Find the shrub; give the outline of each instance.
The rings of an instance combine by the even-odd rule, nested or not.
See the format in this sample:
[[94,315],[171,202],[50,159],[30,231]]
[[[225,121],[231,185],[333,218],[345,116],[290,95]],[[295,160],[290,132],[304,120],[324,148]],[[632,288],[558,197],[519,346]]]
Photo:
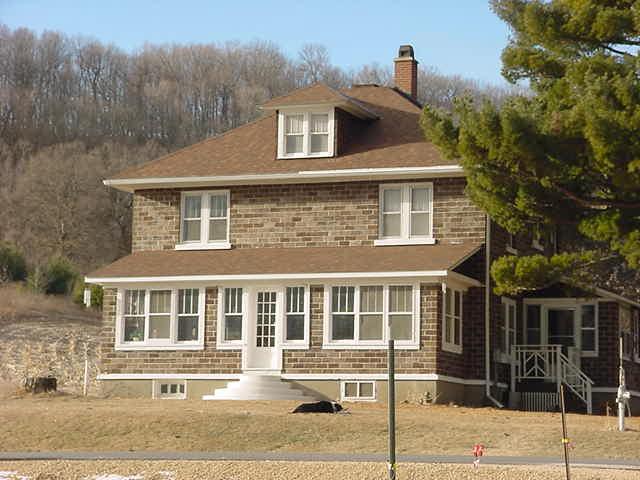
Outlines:
[[49,294],[69,294],[71,293],[77,277],[77,274],[73,266],[69,260],[63,257],[53,257],[47,264],[44,271],[44,293]]
[[21,253],[17,248],[12,245],[5,243],[0,243],[0,283],[14,281],[22,281],[26,279],[27,273],[26,261]]
[[[103,298],[103,288],[98,285],[89,285],[91,295],[90,304],[91,307],[96,307],[100,309],[102,308]],[[79,305],[84,305],[84,290],[87,286],[85,282],[81,280],[78,280],[74,288],[73,297],[74,302]]]

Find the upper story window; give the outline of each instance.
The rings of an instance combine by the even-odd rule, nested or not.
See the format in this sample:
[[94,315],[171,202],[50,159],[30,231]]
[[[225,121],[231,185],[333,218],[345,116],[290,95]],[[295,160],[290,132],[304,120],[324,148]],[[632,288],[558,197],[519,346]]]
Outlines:
[[374,243],[378,245],[419,244],[431,244],[435,243],[433,236],[433,183],[419,183],[417,184],[384,184],[380,185],[379,204],[379,239]]
[[334,109],[324,109],[322,110],[298,111],[280,111],[278,118],[278,158],[328,157],[333,156],[334,132]]
[[230,206],[228,190],[215,190],[217,191],[182,192],[180,236],[181,242],[175,249],[203,249],[230,248],[229,237],[229,215]]

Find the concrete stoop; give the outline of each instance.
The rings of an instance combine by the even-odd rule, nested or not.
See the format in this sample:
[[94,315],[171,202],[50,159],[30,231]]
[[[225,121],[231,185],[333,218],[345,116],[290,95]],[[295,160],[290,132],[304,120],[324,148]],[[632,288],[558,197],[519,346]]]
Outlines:
[[203,395],[202,400],[297,400],[303,402],[316,401],[320,399],[308,392],[297,389],[293,384],[282,380],[278,375],[243,374],[238,381],[230,381],[226,387],[216,389],[212,395]]

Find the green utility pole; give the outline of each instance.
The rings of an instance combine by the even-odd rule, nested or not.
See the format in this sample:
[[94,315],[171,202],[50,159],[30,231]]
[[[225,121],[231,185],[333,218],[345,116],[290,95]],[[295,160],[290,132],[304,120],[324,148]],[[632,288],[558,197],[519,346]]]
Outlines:
[[396,463],[395,412],[395,365],[394,340],[389,340],[388,347],[388,417],[389,439],[389,457],[388,461],[389,479],[394,480],[396,479]]

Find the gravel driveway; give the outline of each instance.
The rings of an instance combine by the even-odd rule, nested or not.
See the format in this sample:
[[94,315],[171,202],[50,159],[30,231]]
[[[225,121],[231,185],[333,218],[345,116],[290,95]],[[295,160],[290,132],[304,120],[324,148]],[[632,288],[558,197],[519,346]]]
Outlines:
[[[337,463],[295,462],[203,462],[197,461],[175,462],[149,462],[137,461],[125,462],[103,461],[84,462],[76,461],[41,461],[37,462],[0,462],[0,480],[215,480],[278,479],[333,480],[388,479],[385,465],[378,463]],[[398,479],[443,480],[562,480],[565,472],[559,467],[503,467],[482,465],[477,469],[470,465],[416,464],[405,464],[399,466]],[[640,480],[640,471],[631,471],[576,468],[572,470],[572,479],[577,480]]]

